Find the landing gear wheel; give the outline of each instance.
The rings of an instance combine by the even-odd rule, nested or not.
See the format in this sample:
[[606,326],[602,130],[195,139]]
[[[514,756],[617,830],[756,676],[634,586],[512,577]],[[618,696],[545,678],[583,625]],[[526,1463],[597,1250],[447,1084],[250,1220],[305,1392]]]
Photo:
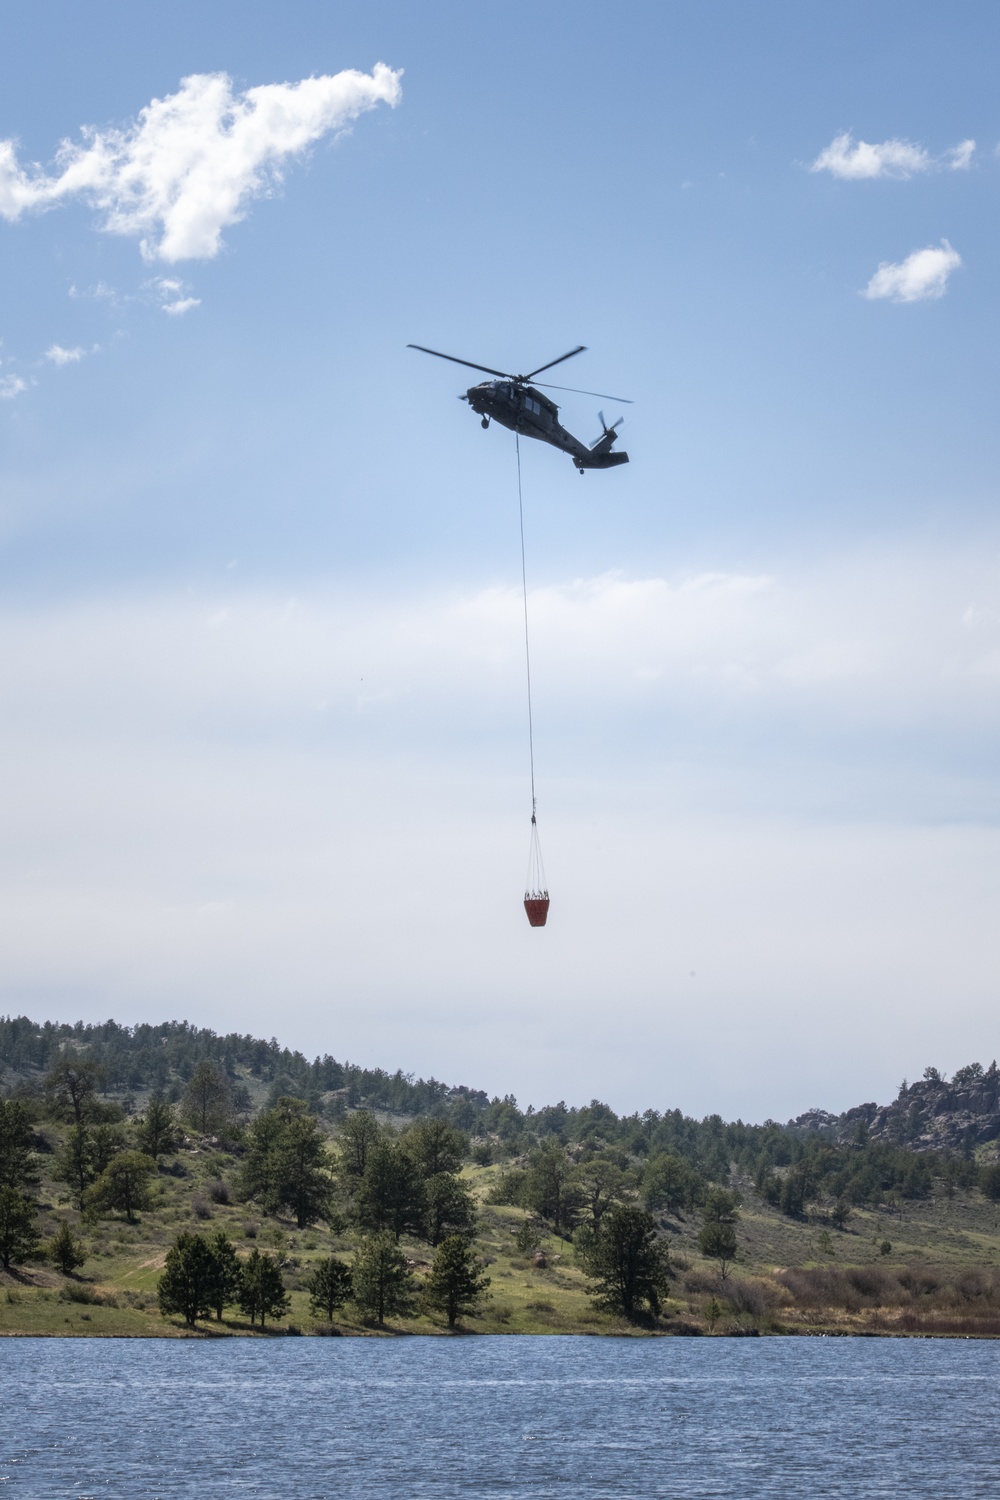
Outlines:
[[486,416],[481,419],[481,425],[484,429],[488,429],[489,425],[489,420]]

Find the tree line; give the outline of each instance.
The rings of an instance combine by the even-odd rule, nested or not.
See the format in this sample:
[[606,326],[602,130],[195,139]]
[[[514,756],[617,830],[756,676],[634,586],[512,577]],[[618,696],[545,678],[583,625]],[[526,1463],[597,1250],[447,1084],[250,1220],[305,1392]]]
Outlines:
[[[817,1133],[801,1138],[778,1126],[725,1126],[717,1116],[699,1124],[678,1114],[622,1120],[596,1101],[585,1110],[518,1111],[510,1098],[490,1104],[507,1135],[470,1137],[446,1112],[425,1114],[398,1131],[381,1124],[372,1110],[358,1109],[325,1120],[308,1100],[282,1093],[254,1115],[239,1081],[222,1063],[203,1058],[194,1065],[176,1099],[154,1090],[140,1113],[126,1114],[126,1101],[109,1093],[103,1065],[86,1050],[62,1044],[46,1076],[0,1103],[0,1260],[7,1269],[44,1252],[69,1275],[82,1261],[82,1247],[67,1222],[42,1246],[35,1197],[39,1122],[52,1121],[60,1126],[50,1174],[63,1181],[73,1205],[88,1217],[119,1215],[128,1223],[148,1209],[160,1166],[189,1134],[223,1143],[238,1156],[235,1192],[266,1214],[288,1214],[301,1229],[322,1221],[338,1232],[349,1227],[390,1271],[402,1237],[425,1241],[436,1253],[446,1243],[455,1265],[472,1253],[478,1210],[461,1173],[465,1161],[500,1161],[504,1168],[490,1195],[494,1203],[517,1204],[531,1216],[519,1230],[519,1249],[533,1249],[540,1224],[573,1241],[602,1304],[626,1317],[655,1316],[669,1274],[659,1230],[664,1218],[700,1215],[702,1253],[718,1260],[723,1274],[735,1254],[736,1198],[727,1197],[730,1182],[743,1176],[766,1201],[795,1218],[820,1202],[829,1221],[842,1229],[853,1204],[879,1203],[976,1186],[1000,1201],[1000,1165],[979,1168],[968,1156],[914,1152],[866,1138],[863,1120],[852,1143],[837,1145]],[[351,1294],[369,1284],[363,1262],[351,1268]],[[381,1281],[381,1316],[394,1305],[391,1279]],[[337,1153],[330,1153],[330,1126],[336,1130]],[[269,1274],[257,1258],[253,1276]]]
[[[25,1017],[0,1018],[0,1067],[18,1074],[15,1094],[44,1093],[44,1075],[69,1058],[90,1062],[98,1070],[104,1093],[128,1101],[128,1092],[152,1092],[186,1113],[195,1080],[210,1080],[200,1127],[203,1133],[245,1123],[253,1113],[247,1082],[267,1083],[269,1108],[284,1096],[302,1099],[311,1111],[337,1122],[359,1109],[442,1119],[472,1138],[473,1158],[481,1163],[512,1161],[546,1145],[589,1154],[613,1150],[643,1165],[672,1158],[705,1184],[725,1184],[733,1170],[757,1182],[771,1201],[792,1203],[781,1182],[789,1174],[803,1190],[860,1204],[880,1201],[879,1194],[924,1197],[935,1180],[955,1189],[975,1182],[971,1148],[955,1153],[916,1153],[906,1147],[924,1125],[920,1091],[929,1082],[945,1085],[936,1069],[925,1070],[925,1085],[901,1086],[894,1141],[869,1143],[865,1119],[858,1120],[854,1140],[833,1141],[830,1128],[813,1131],[769,1121],[760,1126],[724,1121],[718,1114],[696,1120],[675,1109],[620,1116],[597,1099],[579,1109],[560,1103],[540,1109],[520,1109],[514,1096],[489,1098],[483,1091],[340,1062],[328,1055],[311,1060],[272,1041],[234,1033],[222,1036],[182,1021],[127,1027],[110,1020],[99,1025],[36,1023]],[[997,1066],[970,1065],[956,1072],[950,1088],[960,1091],[974,1086],[991,1099],[1000,1088]],[[98,1135],[95,1164],[104,1155]],[[81,1183],[89,1170],[81,1162]]]

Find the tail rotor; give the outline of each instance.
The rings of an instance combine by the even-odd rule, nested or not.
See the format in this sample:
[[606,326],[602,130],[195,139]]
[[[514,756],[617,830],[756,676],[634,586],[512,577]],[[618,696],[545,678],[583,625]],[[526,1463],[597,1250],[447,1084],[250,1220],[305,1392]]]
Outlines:
[[617,429],[624,423],[624,416],[620,416],[610,427],[606,424],[603,411],[599,411],[598,415],[602,428],[602,435],[589,445],[592,452],[604,445],[609,450],[615,441]]

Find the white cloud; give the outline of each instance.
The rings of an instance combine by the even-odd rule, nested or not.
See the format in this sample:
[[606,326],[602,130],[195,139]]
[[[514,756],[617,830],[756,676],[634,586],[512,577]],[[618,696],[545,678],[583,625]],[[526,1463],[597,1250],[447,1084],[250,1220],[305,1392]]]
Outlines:
[[44,358],[57,366],[63,366],[70,363],[78,362],[84,357],[86,352],[82,347],[67,348],[55,343],[45,353]]
[[16,375],[0,376],[0,400],[12,400],[28,388],[25,380]]
[[172,316],[180,316],[192,309],[201,305],[201,298],[187,297],[163,304],[163,311]]
[[862,293],[869,300],[886,299],[900,304],[939,298],[944,295],[949,275],[962,264],[961,257],[946,240],[942,240],[940,247],[928,247],[914,252],[900,263],[882,262]]
[[106,300],[113,302],[118,301],[118,294],[116,290],[103,282],[99,282],[90,288],[79,289],[75,284],[71,284],[68,290],[68,294],[71,299],[83,299]]
[[234,94],[232,80],[224,73],[196,74],[183,79],[178,92],[144,106],[135,123],[123,129],[84,127],[82,144],[64,140],[57,154],[57,172],[26,169],[19,163],[13,140],[0,141],[0,215],[11,221],[77,195],[102,213],[101,227],[108,232],[137,237],[145,259],[169,262],[214,257],[222,246],[222,230],[244,218],[251,200],[269,194],[281,180],[282,165],[331,132],[343,129],[360,114],[382,102],[395,107],[401,97],[400,74],[380,63],[368,74],[350,70],[291,83],[262,85]]
[[811,172],[828,171],[837,178],[848,180],[891,178],[902,180],[943,167],[952,170],[969,169],[976,142],[969,139],[950,149],[938,158],[932,157],[923,146],[896,137],[876,144],[855,140],[850,132],[844,132],[836,137],[811,165]]
[[945,153],[943,160],[945,165],[951,170],[968,170],[971,166],[972,159],[976,146],[975,139],[967,139]]

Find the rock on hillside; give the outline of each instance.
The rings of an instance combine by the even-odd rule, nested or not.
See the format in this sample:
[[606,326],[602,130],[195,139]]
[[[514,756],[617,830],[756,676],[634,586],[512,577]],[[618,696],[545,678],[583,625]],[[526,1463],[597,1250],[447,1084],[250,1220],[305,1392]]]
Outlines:
[[995,1061],[986,1069],[975,1063],[959,1070],[949,1082],[931,1067],[920,1082],[902,1085],[895,1101],[887,1105],[861,1104],[836,1117],[823,1110],[811,1110],[788,1123],[797,1131],[820,1132],[840,1144],[865,1138],[905,1147],[915,1151],[945,1150],[959,1153],[1000,1138],[1000,1072]]

